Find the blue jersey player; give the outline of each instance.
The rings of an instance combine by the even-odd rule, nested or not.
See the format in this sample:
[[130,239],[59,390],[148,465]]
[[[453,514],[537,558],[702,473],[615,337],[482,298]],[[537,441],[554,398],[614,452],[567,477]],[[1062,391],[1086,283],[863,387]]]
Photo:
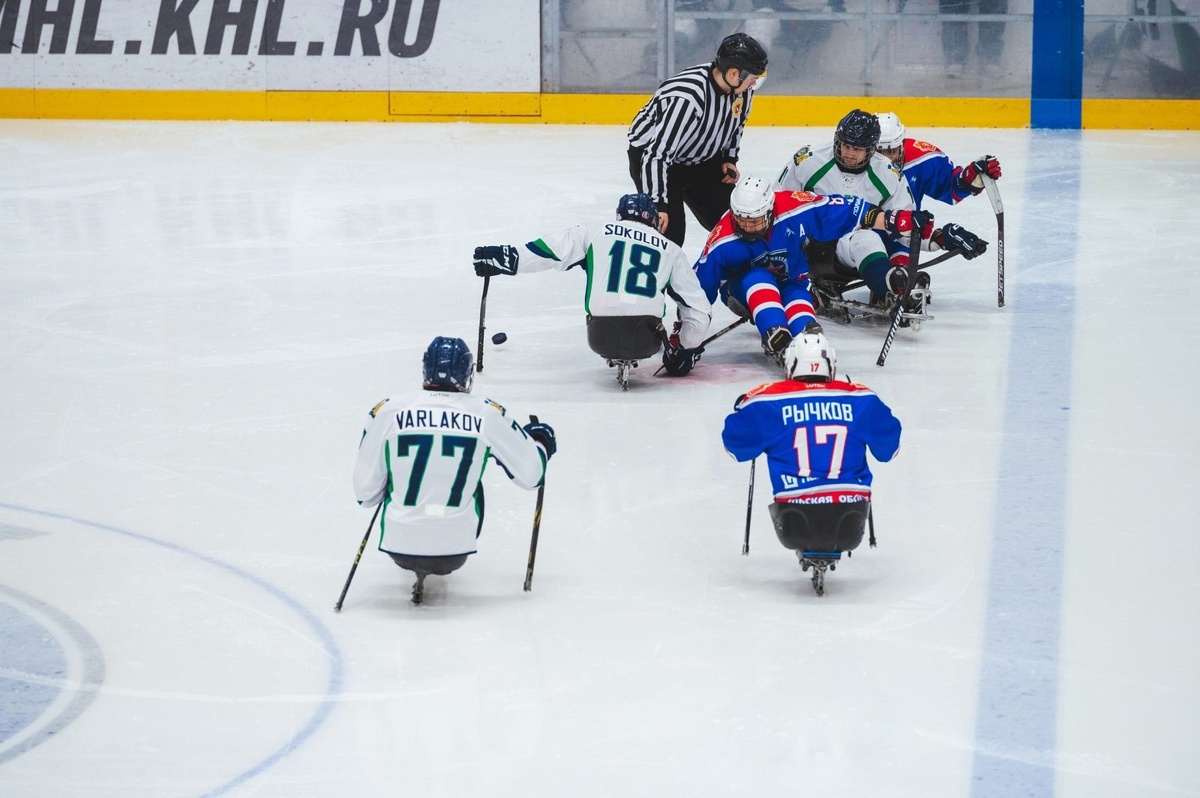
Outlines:
[[846,195],[819,195],[804,191],[774,191],[771,182],[752,176],[743,176],[731,195],[731,208],[714,227],[695,269],[700,285],[711,303],[719,294],[738,315],[749,316],[760,332],[764,350],[783,364],[783,353],[790,341],[816,322],[804,244],[808,239],[831,242],[859,228],[873,228],[895,236],[907,236],[916,225],[927,239],[933,232],[933,216],[908,210],[884,211],[859,197]]
[[726,450],[740,462],[766,454],[775,500],[770,510],[783,546],[800,552],[817,550],[835,552],[854,550],[861,541],[870,505],[872,476],[866,456],[868,449],[878,461],[890,461],[898,452],[902,427],[889,408],[869,387],[837,378],[835,351],[822,333],[807,333],[794,340],[785,351],[786,380],[757,387],[737,400],[734,411],[725,420],[722,438]]
[[986,175],[995,180],[999,179],[1002,173],[999,161],[995,156],[985,155],[964,166],[957,165],[941,150],[933,144],[905,136],[906,129],[895,113],[889,112],[876,115],[880,123],[881,133],[877,146],[878,151],[890,160],[907,181],[916,208],[921,209],[923,200],[927,197],[952,205],[984,191],[982,176]]

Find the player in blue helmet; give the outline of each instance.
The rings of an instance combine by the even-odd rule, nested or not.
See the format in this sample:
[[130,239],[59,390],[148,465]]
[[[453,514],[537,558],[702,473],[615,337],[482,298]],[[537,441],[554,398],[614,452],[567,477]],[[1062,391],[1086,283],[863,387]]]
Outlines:
[[617,211],[618,219],[643,223],[653,228],[658,229],[659,213],[651,198],[645,193],[624,194],[618,202]]
[[[589,275],[584,294],[588,346],[618,370],[618,382],[627,389],[628,369],[622,364],[634,364],[663,350],[666,370],[675,377],[688,373],[698,360],[711,317],[711,305],[681,247],[657,230],[659,211],[646,193],[632,193],[620,197],[614,218],[577,224],[553,235],[543,235],[519,247],[507,244],[482,246],[475,248],[473,263],[476,275],[483,277],[523,274],[549,270],[568,271],[578,266]],[[678,329],[669,337],[662,322],[667,310],[667,297],[674,301],[679,320]]]
[[443,390],[467,393],[471,390],[474,372],[474,357],[467,345],[462,339],[439,336],[430,343],[423,356],[423,366],[424,388],[428,390]]
[[523,426],[507,415],[505,407],[487,398],[471,396],[475,360],[467,344],[458,337],[439,336],[430,343],[423,356],[423,389],[379,402],[371,411],[360,440],[353,481],[356,497],[361,505],[371,507],[381,504],[379,549],[389,555],[397,565],[418,575],[412,596],[414,604],[423,602],[424,579],[430,575],[446,575],[460,568],[475,551],[484,516],[482,476],[488,457],[498,460],[504,473],[524,489],[535,489],[544,479],[546,464],[557,448],[554,430],[546,423],[532,422]]

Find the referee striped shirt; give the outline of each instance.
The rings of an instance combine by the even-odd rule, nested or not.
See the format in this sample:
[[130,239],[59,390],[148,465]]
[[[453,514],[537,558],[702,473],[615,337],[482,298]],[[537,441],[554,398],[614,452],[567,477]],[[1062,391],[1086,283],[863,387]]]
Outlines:
[[667,204],[667,168],[673,165],[692,165],[721,156],[736,163],[745,123],[751,108],[753,87],[741,95],[726,94],[719,88],[711,74],[712,64],[702,64],[686,69],[665,81],[635,117],[628,133],[630,147],[643,149],[641,172],[644,190],[660,206]]

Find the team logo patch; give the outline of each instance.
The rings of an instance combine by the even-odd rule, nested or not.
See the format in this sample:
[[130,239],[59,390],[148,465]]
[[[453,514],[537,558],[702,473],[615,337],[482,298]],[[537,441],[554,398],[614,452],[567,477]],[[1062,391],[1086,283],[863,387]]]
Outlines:
[[731,107],[731,115],[735,117],[740,117],[744,103],[744,98],[739,95],[734,100]]
[[924,153],[938,151],[938,147],[928,142],[914,139],[915,140],[911,140],[911,145],[914,150]]
[[810,147],[806,146],[796,152],[793,157],[794,164],[798,165],[812,155]]
[[791,197],[801,204],[809,203],[815,201],[819,198],[819,195],[810,191],[795,191],[791,193]]
[[389,401],[387,397],[383,400],[382,400],[377,404],[370,410],[370,417],[375,418],[379,410]]
[[506,415],[506,411],[505,407],[494,401],[489,399],[484,398],[485,403],[490,406],[496,410],[502,415]]

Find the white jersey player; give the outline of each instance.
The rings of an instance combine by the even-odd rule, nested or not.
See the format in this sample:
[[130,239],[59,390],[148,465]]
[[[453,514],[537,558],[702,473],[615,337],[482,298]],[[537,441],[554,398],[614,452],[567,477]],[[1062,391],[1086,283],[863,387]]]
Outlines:
[[[831,144],[799,149],[776,181],[779,190],[813,192],[819,194],[843,194],[859,196],[886,211],[914,210],[915,205],[907,183],[898,169],[885,157],[875,151],[881,134],[878,119],[872,114],[855,109],[840,120]],[[882,297],[889,289],[901,294],[903,285],[889,285],[889,272],[893,266],[903,267],[908,261],[907,245],[894,246],[890,257],[884,238],[877,231],[867,229],[855,231],[837,240],[835,251],[838,262],[857,271],[876,296]],[[891,280],[897,283],[905,277],[902,267]]]
[[353,482],[358,503],[372,507],[382,502],[379,548],[400,566],[419,575],[412,599],[420,604],[420,587],[427,574],[445,575],[461,567],[476,548],[483,521],[483,489],[481,481],[488,458],[495,459],[514,482],[526,489],[536,488],[544,478],[546,464],[557,448],[554,432],[547,424],[535,422],[522,426],[496,402],[469,394],[474,375],[474,359],[467,345],[460,338],[438,337],[428,346],[423,360],[424,389],[379,402],[371,411],[360,441]]
[[477,247],[474,254],[475,274],[485,277],[552,270],[566,271],[580,265],[588,275],[584,304],[589,318],[624,317],[654,317],[661,320],[666,312],[666,296],[670,296],[677,306],[681,324],[677,334],[683,349],[698,348],[708,330],[712,308],[681,247],[656,231],[657,211],[647,194],[630,194],[620,198],[615,221],[578,224],[559,233],[527,242],[523,253],[511,245]]

